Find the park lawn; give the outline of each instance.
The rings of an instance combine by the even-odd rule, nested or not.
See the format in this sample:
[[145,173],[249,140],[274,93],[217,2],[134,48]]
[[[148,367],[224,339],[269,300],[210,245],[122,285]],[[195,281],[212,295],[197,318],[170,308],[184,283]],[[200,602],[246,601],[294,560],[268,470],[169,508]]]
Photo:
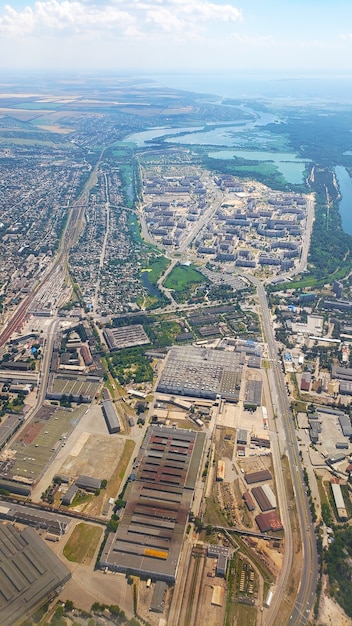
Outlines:
[[202,273],[197,270],[192,266],[184,266],[176,265],[170,273],[167,278],[165,282],[165,288],[172,289],[176,292],[181,292],[190,285],[200,283],[206,282],[206,279]]
[[99,543],[102,537],[103,529],[97,526],[95,526],[82,522],[81,521],[74,529],[69,539],[64,548],[63,553],[67,560],[79,563],[89,563],[92,559]]

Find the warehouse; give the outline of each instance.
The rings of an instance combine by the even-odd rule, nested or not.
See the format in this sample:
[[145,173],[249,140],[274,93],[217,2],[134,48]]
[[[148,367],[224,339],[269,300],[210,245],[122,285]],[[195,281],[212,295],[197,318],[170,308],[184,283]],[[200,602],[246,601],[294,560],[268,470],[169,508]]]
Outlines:
[[250,473],[246,473],[244,477],[248,485],[249,484],[254,484],[254,483],[267,481],[272,479],[271,473],[267,470],[261,470],[259,471]]
[[262,512],[263,511],[268,511],[276,508],[276,499],[274,494],[268,485],[261,486],[252,488],[252,493],[256,500]]
[[248,405],[257,406],[261,406],[262,392],[262,381],[258,380],[248,380],[246,384],[244,406]]
[[214,586],[213,589],[211,603],[213,606],[217,606],[222,607],[224,602],[225,589],[223,587],[219,586]]
[[95,491],[101,487],[101,479],[97,478],[93,478],[88,476],[80,475],[78,477],[75,482],[76,486],[87,491]]
[[262,513],[255,517],[255,520],[261,532],[267,532],[271,531],[276,532],[274,531],[284,530],[280,519],[275,511],[269,511],[271,512]]
[[21,483],[14,480],[6,479],[2,479],[0,476],[0,489],[10,493],[25,496],[30,496],[31,492],[31,487],[26,484]]
[[25,616],[30,615],[56,593],[60,592],[63,586],[71,576],[69,571],[31,527],[27,527],[21,532],[11,524],[1,524],[0,525],[0,612],[2,624],[15,624],[23,620]]
[[175,582],[182,545],[189,514],[192,505],[195,486],[198,478],[205,440],[205,434],[188,430],[151,426],[148,430],[141,451],[141,455],[135,481],[130,482],[125,495],[127,502],[117,532],[109,535],[99,562],[99,567],[125,573],[130,572],[143,577],[171,583]]
[[352,430],[350,417],[346,414],[345,414],[338,416],[340,426],[344,436],[348,437],[352,437]]
[[338,454],[332,455],[326,459],[326,463],[331,466],[332,466],[341,462],[344,461],[345,458],[345,454],[341,453],[336,453]]
[[68,506],[72,503],[74,498],[79,490],[78,486],[76,484],[72,484],[67,491],[63,496],[61,501],[63,506]]
[[339,393],[342,395],[352,395],[352,381],[340,381],[339,389]]
[[109,433],[111,434],[120,432],[121,429],[119,420],[114,406],[111,400],[104,400],[102,405],[102,409],[103,413]]
[[345,502],[344,501],[340,485],[335,483],[331,483],[331,487],[334,500],[337,511],[337,515],[340,521],[345,521],[348,519]]
[[349,448],[349,443],[346,441],[341,442],[340,440],[340,442],[336,442],[335,447],[337,449],[343,449],[348,450]]
[[217,464],[217,471],[216,480],[219,481],[223,481],[225,476],[225,461],[223,460],[219,460]]
[[155,585],[150,608],[150,611],[158,613],[163,613],[165,606],[165,598],[167,590],[167,586],[165,582],[157,581]]
[[253,511],[255,509],[255,505],[252,497],[250,493],[245,491],[242,497],[246,504],[249,511]]
[[5,445],[16,431],[23,423],[23,417],[16,415],[8,415],[8,417],[1,422],[0,427],[0,449]]

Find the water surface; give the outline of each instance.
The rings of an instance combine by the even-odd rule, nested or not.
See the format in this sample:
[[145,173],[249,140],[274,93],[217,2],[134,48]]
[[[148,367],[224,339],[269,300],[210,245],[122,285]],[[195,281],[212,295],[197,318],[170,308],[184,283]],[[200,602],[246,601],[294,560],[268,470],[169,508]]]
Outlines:
[[346,168],[342,166],[335,166],[335,172],[341,196],[339,204],[339,210],[341,218],[342,227],[345,233],[352,235],[352,180]]

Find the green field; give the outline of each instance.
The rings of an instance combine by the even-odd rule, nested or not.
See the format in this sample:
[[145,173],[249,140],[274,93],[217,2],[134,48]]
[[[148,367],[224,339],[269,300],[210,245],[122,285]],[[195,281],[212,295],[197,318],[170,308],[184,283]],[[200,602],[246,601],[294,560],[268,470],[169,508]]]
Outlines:
[[170,262],[169,260],[162,256],[158,256],[157,258],[151,260],[148,266],[144,271],[148,271],[148,277],[149,281],[152,285],[156,285],[158,280],[163,273],[167,268]]
[[33,147],[38,146],[55,147],[55,143],[47,140],[42,140],[33,138],[33,139],[26,138],[6,137],[2,136],[1,141],[3,145],[24,145]]
[[166,288],[174,290],[176,292],[181,292],[188,288],[189,286],[206,282],[204,275],[202,274],[192,266],[176,265],[170,273],[167,278],[164,285]]
[[82,522],[75,527],[70,537],[63,550],[64,555],[70,562],[84,563],[82,562],[88,563],[92,560],[101,538],[103,530],[99,527],[90,525]]

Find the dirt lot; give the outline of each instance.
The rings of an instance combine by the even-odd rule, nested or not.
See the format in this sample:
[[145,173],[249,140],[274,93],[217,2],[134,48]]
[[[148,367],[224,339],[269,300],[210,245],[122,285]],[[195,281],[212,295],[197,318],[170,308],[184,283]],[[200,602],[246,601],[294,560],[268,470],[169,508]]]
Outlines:
[[73,508],[93,515],[100,516],[105,503],[110,498],[116,499],[119,493],[120,486],[135,446],[134,442],[121,437],[102,436],[98,436],[86,433],[82,433],[76,444],[62,466],[59,473],[70,475],[72,478],[82,474],[88,475],[95,478],[105,479],[108,481],[106,489],[102,490],[99,496],[93,496],[87,501]]
[[110,479],[123,452],[125,440],[121,438],[113,438],[110,436],[98,436],[83,432],[63,464],[60,469],[60,474],[76,477],[81,474],[88,475],[91,477],[103,479],[103,478]]
[[234,449],[235,435],[235,431],[233,428],[225,427],[221,427],[216,429],[215,437],[216,447],[216,459],[228,458],[232,461]]
[[[207,575],[213,572],[214,559],[206,558],[205,561],[205,565],[201,585],[201,589],[199,598],[198,615],[198,619],[197,624],[206,624],[209,626],[216,626],[223,623],[225,614],[226,604],[227,585],[225,580],[223,578],[217,577],[212,578]],[[211,605],[213,591],[215,586],[224,588],[224,598],[222,606]]]
[[272,467],[271,456],[270,454],[265,456],[254,456],[247,459],[242,459],[238,461],[239,466],[244,470],[244,473],[250,473],[268,469],[268,470],[272,472]]

